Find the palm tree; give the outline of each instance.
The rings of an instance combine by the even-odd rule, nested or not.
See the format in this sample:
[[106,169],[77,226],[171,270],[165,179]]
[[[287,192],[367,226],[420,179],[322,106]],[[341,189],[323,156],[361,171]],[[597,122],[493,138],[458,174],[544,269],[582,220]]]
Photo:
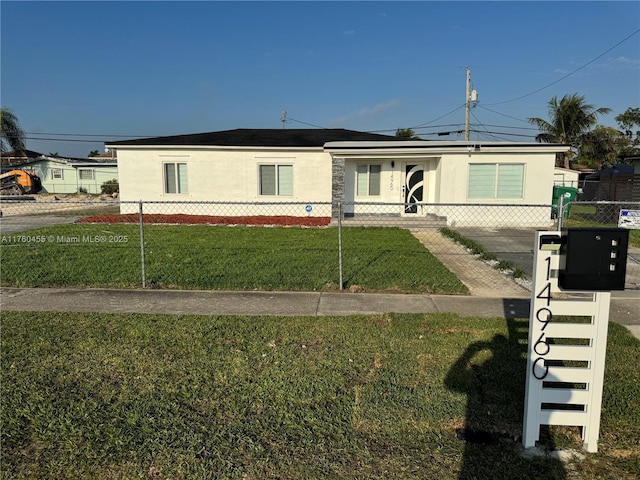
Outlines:
[[5,152],[11,150],[18,152],[25,150],[25,135],[19,124],[19,122],[16,116],[10,109],[1,106],[0,111],[0,152],[4,153]]
[[[611,109],[605,107],[597,108],[585,102],[585,97],[577,94],[566,95],[559,101],[555,95],[548,103],[550,121],[539,118],[528,118],[529,122],[538,127],[541,133],[536,136],[536,141],[542,143],[557,143],[569,145],[574,149],[579,149],[581,139],[597,122],[597,116],[609,113]],[[566,168],[570,168],[569,160],[576,152],[571,151],[561,153],[557,159]]]

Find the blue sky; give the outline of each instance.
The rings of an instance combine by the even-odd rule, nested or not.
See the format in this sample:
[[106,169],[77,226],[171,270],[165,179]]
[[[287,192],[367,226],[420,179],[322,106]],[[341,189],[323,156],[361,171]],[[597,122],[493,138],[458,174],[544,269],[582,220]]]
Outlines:
[[532,141],[536,133],[525,118],[546,117],[549,98],[579,92],[593,106],[613,109],[601,122],[616,127],[614,117],[630,107],[640,107],[640,2],[460,2],[360,2],[215,2],[121,1],[99,2],[15,2],[2,0],[1,5],[1,103],[15,112],[28,136],[27,148],[41,152],[81,157],[96,149],[102,150],[105,140],[204,132],[240,128],[281,128],[281,112],[287,110],[286,128],[328,127],[394,134],[396,128],[413,128],[427,139],[462,139],[462,135],[436,136],[436,132],[457,131],[464,128],[465,66],[471,70],[472,83],[480,98],[471,115],[472,129],[495,133],[471,134],[472,139],[489,140]]

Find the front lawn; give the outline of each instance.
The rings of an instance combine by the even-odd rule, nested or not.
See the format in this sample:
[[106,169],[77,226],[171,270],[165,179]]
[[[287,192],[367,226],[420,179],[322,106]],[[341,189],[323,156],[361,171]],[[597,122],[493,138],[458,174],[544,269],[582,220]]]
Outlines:
[[[144,229],[146,286],[156,288],[236,290],[285,290],[306,291],[338,289],[340,280],[338,245],[338,232],[336,228],[192,226],[147,225]],[[142,281],[140,231],[137,225],[99,225],[78,224],[55,226],[2,236],[1,251],[2,286],[51,286],[138,287]],[[426,293],[467,293],[467,288],[406,229],[351,227],[343,229],[343,288],[370,291],[421,292]]]
[[[526,321],[459,317],[452,314],[357,316],[312,318],[143,315],[119,314],[2,312],[1,397],[2,479],[100,478],[126,479],[430,479],[489,478],[568,479],[568,468],[551,459],[525,459],[519,455],[524,393]],[[571,466],[577,479],[636,478],[640,473],[640,371],[637,367],[640,345],[622,326],[611,324],[610,329],[599,452]],[[562,429],[545,437],[544,445],[580,448],[580,438]]]

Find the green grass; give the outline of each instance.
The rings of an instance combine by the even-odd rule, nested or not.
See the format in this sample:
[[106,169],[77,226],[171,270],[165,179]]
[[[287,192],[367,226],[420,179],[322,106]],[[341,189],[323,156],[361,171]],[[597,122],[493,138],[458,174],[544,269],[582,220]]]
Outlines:
[[[337,289],[340,282],[337,228],[183,226],[146,226],[145,231],[145,261],[147,286],[159,288],[255,290],[291,290],[304,291]],[[66,286],[133,287],[142,285],[139,227],[130,225],[79,225],[61,225],[24,232],[18,235],[48,239],[44,242],[28,242],[3,237],[1,258],[2,284],[6,286]],[[408,231],[396,228],[372,228],[356,227],[343,230],[343,287],[375,291],[442,293],[467,293],[467,288]],[[84,237],[107,239],[99,243],[83,242]],[[111,238],[127,239],[116,243],[108,243]],[[60,241],[67,238],[80,240],[76,243]]]
[[[290,317],[225,317],[75,313],[2,312],[1,397],[2,478],[219,479],[425,479],[492,478],[558,479],[567,476],[562,464],[549,460],[527,460],[518,455],[523,412],[526,322],[518,320],[463,318],[450,314],[294,318]],[[580,479],[629,478],[640,475],[640,372],[637,367],[640,344],[622,326],[611,324],[610,331],[599,452],[574,466]],[[456,431],[464,427],[488,434],[488,444],[457,439]],[[549,433],[546,443],[575,448],[576,439],[561,431]]]

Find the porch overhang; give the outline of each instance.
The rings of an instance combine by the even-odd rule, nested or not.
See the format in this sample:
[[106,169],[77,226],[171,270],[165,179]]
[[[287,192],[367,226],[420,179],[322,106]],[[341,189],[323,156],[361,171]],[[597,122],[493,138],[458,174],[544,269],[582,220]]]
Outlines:
[[502,142],[483,142],[475,141],[465,142],[423,141],[405,141],[357,142],[329,142],[324,145],[324,150],[335,156],[354,157],[362,155],[371,156],[400,156],[423,157],[438,157],[445,154],[496,153],[557,153],[569,151],[570,146],[557,144],[524,143]]

